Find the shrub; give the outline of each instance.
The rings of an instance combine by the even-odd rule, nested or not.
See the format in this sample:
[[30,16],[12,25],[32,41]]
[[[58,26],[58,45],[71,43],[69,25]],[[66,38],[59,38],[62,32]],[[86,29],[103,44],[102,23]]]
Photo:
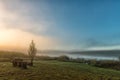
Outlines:
[[120,62],[118,61],[106,60],[102,61],[97,61],[96,65],[95,63],[94,66],[98,67],[109,68],[113,69],[120,70],[120,69],[119,65],[120,67]]
[[62,61],[69,61],[70,59],[68,56],[64,55],[63,55],[59,57],[58,56],[57,60]]

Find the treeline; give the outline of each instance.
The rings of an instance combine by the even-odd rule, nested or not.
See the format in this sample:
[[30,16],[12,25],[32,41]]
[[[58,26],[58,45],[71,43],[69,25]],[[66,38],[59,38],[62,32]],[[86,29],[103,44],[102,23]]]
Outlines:
[[69,56],[62,55],[64,56],[55,57],[43,56],[39,56],[35,59],[38,60],[55,60],[67,62],[71,62],[82,63],[86,64],[97,67],[106,68],[118,70],[120,70],[120,61],[112,60],[101,60],[91,59],[77,58],[75,59],[67,57]]
[[12,60],[12,59],[17,57],[18,58],[25,58],[29,57],[25,54],[21,52],[17,52],[7,51],[0,51],[0,62],[7,62]]

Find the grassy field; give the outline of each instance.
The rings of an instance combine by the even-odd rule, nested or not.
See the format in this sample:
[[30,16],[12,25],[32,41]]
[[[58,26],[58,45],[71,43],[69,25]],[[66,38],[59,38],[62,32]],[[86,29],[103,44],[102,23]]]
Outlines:
[[1,62],[0,65],[0,80],[120,80],[120,71],[115,71],[115,70],[99,68],[95,67],[85,64],[76,63],[68,62],[51,61],[36,61],[33,67],[28,67],[28,69],[24,70],[25,69],[16,68],[12,67],[12,64],[8,62]]

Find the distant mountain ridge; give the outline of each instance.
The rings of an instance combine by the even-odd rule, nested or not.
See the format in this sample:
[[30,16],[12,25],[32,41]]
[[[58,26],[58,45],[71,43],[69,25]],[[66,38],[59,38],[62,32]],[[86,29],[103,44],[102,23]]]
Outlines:
[[120,56],[120,50],[97,50],[95,51],[86,51],[74,52],[70,52],[70,54],[74,54],[72,53],[77,54],[84,54],[91,55],[102,56],[100,55],[109,56]]
[[120,50],[103,50],[89,51],[69,51],[55,50],[46,50],[42,51],[38,51],[38,53],[54,53],[59,54],[59,53],[72,54],[78,54],[91,55],[102,56],[100,55],[109,56],[120,56]]

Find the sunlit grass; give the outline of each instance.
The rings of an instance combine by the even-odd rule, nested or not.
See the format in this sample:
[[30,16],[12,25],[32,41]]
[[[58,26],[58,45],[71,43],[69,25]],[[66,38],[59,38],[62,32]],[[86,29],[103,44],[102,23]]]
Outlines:
[[33,67],[28,67],[28,69],[26,70],[18,68],[16,68],[12,67],[12,64],[8,62],[1,62],[0,65],[0,80],[85,80],[83,79],[91,80],[89,79],[96,80],[100,80],[101,76],[105,79],[103,80],[108,80],[110,78],[113,80],[119,80],[120,78],[120,71],[115,71],[115,70],[99,68],[87,65],[87,64],[74,63],[70,62],[66,62],[52,61],[36,61]]

